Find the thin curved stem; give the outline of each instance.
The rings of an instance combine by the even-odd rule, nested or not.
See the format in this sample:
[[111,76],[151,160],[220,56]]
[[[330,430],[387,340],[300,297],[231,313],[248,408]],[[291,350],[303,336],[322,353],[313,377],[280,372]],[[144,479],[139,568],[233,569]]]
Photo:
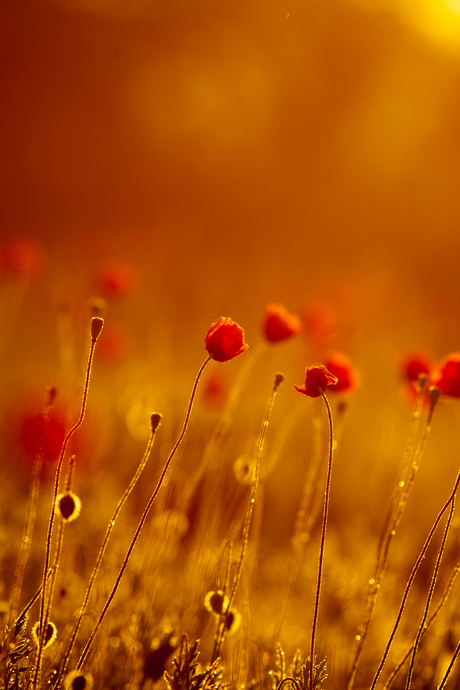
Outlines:
[[420,388],[412,418],[403,454],[398,483],[393,492],[390,506],[380,535],[372,578],[369,581],[369,587],[362,617],[358,630],[353,660],[349,674],[347,686],[347,690],[352,690],[356,673],[375,607],[381,583],[385,573],[390,547],[403,513],[408,498],[409,492],[414,482],[431,427],[432,410],[431,410],[421,439],[412,462],[411,461],[425,393],[427,380],[421,382]]
[[443,678],[439,686],[438,685],[438,690],[443,690],[447,681],[448,677],[450,674],[454,664],[460,652],[460,643],[459,641],[456,648]]
[[[428,630],[442,609],[452,589],[455,580],[460,571],[460,563],[457,563],[445,587],[440,600],[435,610],[424,627],[421,638],[425,635]],[[408,650],[405,655],[393,670],[382,689],[383,690],[389,690],[392,684],[399,672],[411,655],[412,651],[414,648],[414,643]]]
[[56,499],[58,494],[60,478],[65,455],[70,439],[82,424],[85,416],[93,360],[96,343],[102,329],[103,319],[94,316],[91,321],[91,343],[86,370],[85,380],[82,401],[79,417],[74,425],[67,433],[64,439],[59,456],[55,475],[52,502],[47,535],[46,542],[45,560],[40,607],[39,632],[39,641],[36,660],[34,677],[32,683],[32,690],[34,690],[38,687],[40,680],[43,655],[44,644],[48,621],[45,616],[47,592],[46,591],[47,576],[51,555],[51,548],[52,536],[55,518],[55,511]]
[[90,636],[84,648],[75,670],[80,670],[84,663],[94,640],[117,590],[143,526],[161,487],[166,474],[172,460],[181,444],[187,430],[189,420],[194,402],[199,381],[203,372],[211,357],[209,356],[202,364],[195,379],[185,418],[181,432],[178,439],[172,449],[164,466],[155,488],[144,510],[133,537],[111,592],[102,610]]
[[416,574],[420,565],[426,554],[429,545],[438,526],[440,521],[454,499],[460,483],[460,473],[459,471],[453,489],[448,499],[439,513],[427,537],[417,560],[413,568],[405,588],[402,601],[398,612],[395,624],[386,647],[381,661],[379,665],[371,685],[370,690],[374,690],[379,677],[389,653],[390,648],[398,628],[407,599]]
[[284,379],[284,376],[278,374],[269,398],[267,404],[264,417],[258,439],[256,450],[254,466],[254,478],[252,486],[249,504],[246,514],[245,521],[243,528],[241,549],[226,608],[222,612],[218,630],[216,637],[211,661],[211,665],[215,662],[219,655],[224,640],[227,618],[235,597],[240,580],[245,556],[247,551],[250,530],[253,516],[260,472],[260,463],[269,422],[274,403],[279,387]]
[[311,637],[310,654],[309,679],[309,689],[313,690],[313,679],[315,652],[316,634],[319,610],[320,593],[321,589],[323,566],[325,541],[328,515],[330,496],[331,477],[333,457],[333,422],[331,408],[328,399],[323,391],[321,395],[327,410],[329,429],[329,451],[327,477],[326,482],[324,504],[319,558],[317,584]]
[[436,583],[442,558],[445,548],[448,535],[452,521],[455,508],[455,495],[452,500],[451,508],[447,520],[441,544],[439,549],[433,574],[421,622],[413,645],[413,649],[406,682],[405,690],[409,690],[411,685],[415,660],[415,658],[422,635],[425,628],[426,622]]
[[82,623],[93,587],[100,569],[101,563],[117,518],[122,508],[135,486],[149,458],[153,445],[157,429],[159,428],[159,420],[154,427],[152,419],[151,431],[145,452],[141,461],[131,481],[117,505],[113,515],[109,522],[94,566],[89,581],[83,602],[80,608],[79,614],[73,629],[64,654],[59,673],[55,685],[57,688],[64,674],[78,633]]

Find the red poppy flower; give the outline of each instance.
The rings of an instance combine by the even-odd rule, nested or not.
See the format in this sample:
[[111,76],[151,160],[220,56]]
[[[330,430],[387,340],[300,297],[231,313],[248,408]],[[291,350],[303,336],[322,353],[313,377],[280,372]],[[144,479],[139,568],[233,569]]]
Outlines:
[[271,342],[276,342],[287,339],[301,331],[302,325],[300,320],[297,316],[288,313],[284,306],[276,304],[269,304],[266,309],[266,314],[263,328],[266,339]]
[[406,356],[401,362],[401,369],[404,376],[410,383],[416,383],[420,374],[429,374],[432,368],[433,360],[431,356],[425,353],[417,353]]
[[247,350],[248,346],[244,341],[244,330],[230,318],[226,317],[222,317],[215,323],[213,323],[206,336],[205,341],[205,347],[209,354],[215,361],[224,362],[233,358]]
[[460,353],[452,353],[446,357],[434,371],[431,378],[431,382],[441,390],[443,394],[453,397],[460,397]]
[[346,355],[337,352],[338,353],[331,353],[325,362],[326,369],[332,374],[337,377],[338,380],[336,384],[330,384],[330,390],[338,392],[350,392],[356,389],[360,384],[360,377],[358,372]]
[[294,388],[299,392],[311,397],[318,397],[324,393],[327,387],[338,383],[338,379],[323,365],[315,365],[317,366],[307,367],[305,374],[305,381],[304,385],[300,387],[295,385]]

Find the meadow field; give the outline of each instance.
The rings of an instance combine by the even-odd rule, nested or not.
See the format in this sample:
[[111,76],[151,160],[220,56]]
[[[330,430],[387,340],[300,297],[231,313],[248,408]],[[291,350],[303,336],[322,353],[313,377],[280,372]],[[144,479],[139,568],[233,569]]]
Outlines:
[[460,456],[460,139],[459,134],[460,10],[453,0],[336,0],[327,4],[266,0],[163,2],[143,0],[21,0],[1,5],[1,69],[2,213],[0,228],[0,689],[236,690],[453,690],[460,687],[459,516],[455,508]]

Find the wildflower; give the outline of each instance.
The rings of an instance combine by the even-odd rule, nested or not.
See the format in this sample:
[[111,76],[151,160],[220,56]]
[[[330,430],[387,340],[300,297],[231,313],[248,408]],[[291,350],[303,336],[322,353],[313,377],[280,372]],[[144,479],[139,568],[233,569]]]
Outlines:
[[222,317],[215,323],[213,323],[206,336],[205,341],[205,347],[211,358],[216,361],[223,362],[230,360],[247,350],[248,346],[244,341],[244,330],[237,324],[227,317]]
[[330,354],[325,363],[327,370],[332,374],[337,377],[338,380],[336,384],[329,384],[331,391],[342,392],[350,392],[356,389],[360,383],[359,373],[353,365],[348,357],[340,352]]
[[335,385],[338,381],[338,378],[331,373],[324,365],[317,365],[306,368],[304,385],[300,387],[295,385],[294,388],[299,392],[311,397],[318,397],[324,393],[327,386]]
[[401,370],[404,377],[406,379],[412,384],[418,383],[419,374],[429,374],[432,368],[432,358],[429,354],[423,353],[417,353],[405,357],[401,362]]
[[271,304],[267,306],[263,329],[266,339],[271,342],[276,342],[287,339],[301,331],[302,325],[299,317],[288,313],[284,306],[276,304]]
[[431,378],[431,382],[440,389],[443,394],[453,397],[460,397],[460,353],[452,353],[445,358],[433,372]]

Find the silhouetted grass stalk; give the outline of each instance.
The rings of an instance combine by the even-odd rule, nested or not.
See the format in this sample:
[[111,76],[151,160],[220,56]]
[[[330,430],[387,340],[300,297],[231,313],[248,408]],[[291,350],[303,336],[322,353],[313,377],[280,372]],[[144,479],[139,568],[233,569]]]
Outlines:
[[117,590],[141,531],[161,487],[166,474],[171,462],[183,440],[187,429],[199,381],[205,368],[211,359],[210,355],[202,364],[195,379],[185,418],[181,432],[166,461],[156,486],[144,510],[124,559],[114,585],[89,638],[82,652],[75,670],[80,670],[86,659],[92,644],[103,621]]
[[46,587],[50,560],[52,536],[55,517],[56,499],[58,494],[61,471],[69,442],[71,438],[82,424],[85,416],[94,353],[97,340],[102,330],[104,320],[98,316],[91,319],[91,343],[86,370],[82,401],[79,417],[76,422],[67,433],[63,442],[58,460],[55,476],[50,517],[46,541],[45,560],[40,607],[39,630],[39,642],[37,652],[34,675],[32,683],[32,690],[37,689],[40,682],[44,642],[48,621],[45,616],[47,595]]
[[310,650],[309,683],[309,689],[314,690],[313,679],[314,674],[315,656],[316,633],[318,620],[320,595],[322,579],[325,541],[329,506],[332,467],[333,459],[333,422],[331,408],[328,400],[326,394],[322,391],[321,396],[326,407],[329,427],[329,450],[327,476],[326,481],[324,503],[319,559],[317,583],[312,628]]

